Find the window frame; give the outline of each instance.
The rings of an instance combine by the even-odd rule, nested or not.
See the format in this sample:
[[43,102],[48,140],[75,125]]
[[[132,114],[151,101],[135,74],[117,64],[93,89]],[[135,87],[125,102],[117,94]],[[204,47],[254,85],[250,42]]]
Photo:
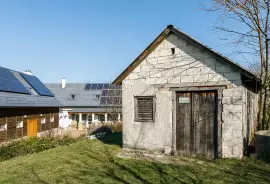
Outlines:
[[51,116],[50,118],[50,122],[54,122],[54,116]]
[[[155,122],[156,112],[156,98],[153,94],[152,96],[134,96],[134,122],[151,122],[151,123]],[[153,102],[153,116],[151,120],[141,119],[138,118],[138,99],[140,98],[152,98]]]
[[[46,124],[46,118],[45,117],[41,117],[41,124]],[[44,121],[44,122],[43,123],[43,121]]]
[[3,124],[0,125],[1,126],[4,126],[4,128],[2,128],[0,127],[0,132],[3,131],[7,131],[7,123]]
[[[16,128],[23,128],[23,122],[24,121],[21,120],[17,121]],[[20,124],[18,127],[19,122]]]

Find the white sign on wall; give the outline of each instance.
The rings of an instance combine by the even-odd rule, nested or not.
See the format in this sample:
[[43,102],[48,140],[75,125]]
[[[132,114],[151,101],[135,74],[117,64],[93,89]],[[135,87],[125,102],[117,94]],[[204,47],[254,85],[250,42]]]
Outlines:
[[179,97],[179,103],[182,104],[189,104],[190,102],[190,97]]

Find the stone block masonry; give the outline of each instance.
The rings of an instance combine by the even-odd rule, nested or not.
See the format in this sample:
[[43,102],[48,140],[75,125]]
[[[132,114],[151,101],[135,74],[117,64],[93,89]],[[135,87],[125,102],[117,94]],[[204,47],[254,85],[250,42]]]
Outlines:
[[244,104],[243,97],[245,92],[243,88],[241,87],[237,87],[239,88],[224,89],[223,91],[222,104],[222,156],[225,157],[242,157],[243,155],[244,150],[243,145],[243,112]]
[[[171,35],[159,45],[157,49],[152,52],[140,65],[133,70],[125,80],[130,80],[134,82],[140,78],[147,77],[153,78],[160,84],[162,80],[166,83],[179,83],[179,77],[180,77],[180,83],[200,82],[214,82],[219,83],[219,81],[224,81],[230,84],[240,85],[239,82],[241,78],[240,73],[236,72],[233,68],[226,63],[219,60],[209,53],[198,48],[194,49],[195,47],[192,45],[185,45],[186,41],[176,37],[175,35]],[[175,48],[175,55],[172,55],[171,50],[168,45]],[[180,43],[186,46],[177,47]],[[148,84],[153,84],[153,81]],[[170,41],[174,40],[175,42]],[[132,82],[129,84],[133,84]]]

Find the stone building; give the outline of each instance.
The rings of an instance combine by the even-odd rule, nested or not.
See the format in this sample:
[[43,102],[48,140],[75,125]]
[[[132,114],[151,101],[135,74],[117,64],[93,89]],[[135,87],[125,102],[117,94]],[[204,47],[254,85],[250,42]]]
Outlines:
[[258,79],[255,75],[234,62],[218,53],[176,28],[170,25],[122,72],[114,82],[114,84],[122,85],[123,125],[123,148],[159,151],[165,153],[192,156],[202,156],[210,158],[219,157],[241,157],[243,156],[250,141],[256,121],[257,103]]

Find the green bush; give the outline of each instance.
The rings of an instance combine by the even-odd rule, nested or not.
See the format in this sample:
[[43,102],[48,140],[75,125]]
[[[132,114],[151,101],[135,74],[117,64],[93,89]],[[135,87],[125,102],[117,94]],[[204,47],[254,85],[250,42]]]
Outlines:
[[39,152],[53,148],[61,146],[65,146],[75,142],[79,140],[66,136],[62,138],[46,137],[40,137],[30,138],[22,140],[12,142],[7,145],[0,147],[0,161],[6,160],[10,159],[14,157],[21,156],[25,155]]

